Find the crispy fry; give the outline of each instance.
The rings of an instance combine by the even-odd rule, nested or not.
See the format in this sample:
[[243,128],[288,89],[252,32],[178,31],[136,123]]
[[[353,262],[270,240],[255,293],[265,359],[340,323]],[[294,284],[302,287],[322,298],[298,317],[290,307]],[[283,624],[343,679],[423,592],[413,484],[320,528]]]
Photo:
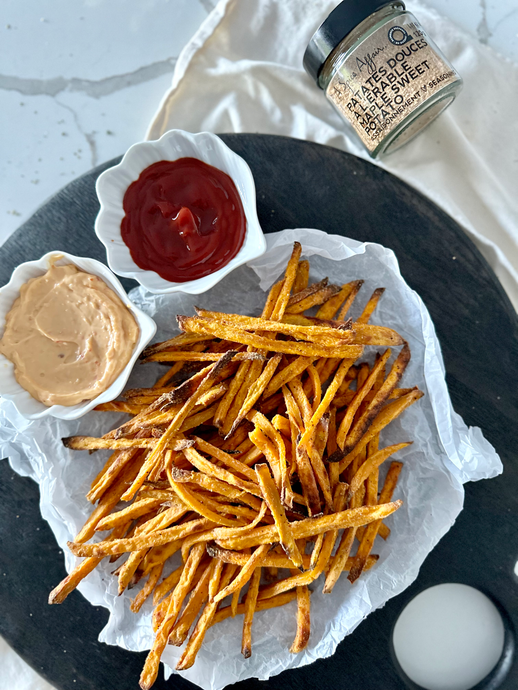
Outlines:
[[313,397],[312,408],[313,412],[318,408],[321,402],[321,395],[322,391],[320,378],[318,373],[315,367],[311,364],[307,369],[308,375],[308,380],[311,384],[311,386],[313,393]]
[[268,398],[282,388],[282,386],[301,374],[312,364],[314,358],[299,356],[279,372],[273,376],[264,393],[264,398]]
[[[207,546],[207,552],[212,558],[216,558],[226,563],[231,563],[242,566],[247,564],[249,556],[241,551],[234,551],[222,548],[210,542]],[[263,568],[291,568],[292,562],[284,555],[270,553],[263,558]],[[311,557],[303,553],[303,566],[304,570],[309,570],[311,565]],[[343,566],[343,571],[348,571],[354,562],[354,557],[349,557],[345,562]],[[366,568],[372,567],[379,557],[375,556],[369,556],[367,563]]]
[[374,291],[363,311],[361,315],[357,320],[358,323],[368,323],[368,322],[386,288],[378,288],[374,290]]
[[229,484],[261,498],[261,493],[257,484],[250,481],[241,479],[231,472],[220,467],[205,458],[193,448],[187,448],[184,452],[185,456],[189,461],[195,467],[201,472],[203,472]]
[[208,600],[209,583],[211,575],[215,565],[215,561],[211,561],[205,567],[202,575],[196,586],[191,593],[187,604],[180,617],[175,624],[168,638],[168,643],[177,646],[181,646],[187,637],[188,633],[202,606]]
[[281,359],[281,355],[277,355],[269,359],[268,363],[262,373],[250,388],[247,395],[237,416],[232,425],[227,437],[231,436],[237,427],[243,420],[253,407],[270,381]]
[[346,345],[326,346],[311,342],[296,342],[272,340],[259,335],[242,330],[226,324],[195,317],[177,316],[181,328],[189,332],[196,332],[209,334],[219,338],[226,338],[234,342],[276,352],[290,354],[320,357],[334,356],[341,357],[351,357],[355,359],[361,355],[362,347],[358,345]]
[[279,463],[279,458],[277,450],[272,440],[268,438],[261,428],[257,427],[248,435],[250,439],[267,460],[272,472],[277,486],[280,493],[282,490],[282,478]]
[[349,453],[356,445],[389,396],[392,391],[400,380],[410,360],[410,350],[406,342],[395,361],[385,381],[381,386],[358,421],[355,423],[342,447],[345,453]]
[[284,280],[280,280],[275,283],[271,287],[264,306],[263,311],[261,316],[266,319],[270,319],[273,312],[277,303],[279,296],[284,284]]
[[170,528],[131,538],[108,541],[98,542],[94,544],[82,544],[75,542],[68,542],[68,546],[74,555],[82,557],[96,556],[100,557],[134,551],[139,551],[143,549],[167,544],[171,542],[185,537],[196,532],[212,528],[215,524],[205,518],[192,520],[187,523]]
[[[193,665],[196,656],[200,648],[207,630],[210,626],[217,607],[217,602],[208,602],[204,608],[184,651],[176,667],[177,670],[185,670]],[[213,597],[215,591],[218,587],[224,589],[232,576],[234,571],[232,565],[227,565],[224,573],[220,576],[219,572],[220,562],[217,562],[213,575],[209,584],[209,598]]]
[[299,408],[304,425],[308,425],[312,416],[312,411],[311,406],[303,388],[300,378],[294,378],[288,385],[288,387],[292,393]]
[[146,600],[151,594],[157,583],[161,575],[163,567],[163,564],[159,564],[152,569],[150,573],[147,581],[142,590],[138,594],[129,607],[134,613],[138,612]]
[[307,424],[300,441],[301,445],[306,446],[314,432],[320,420],[328,409],[338,389],[342,383],[350,367],[354,364],[354,360],[350,359],[344,359],[341,363],[333,379],[326,392],[322,401]]
[[183,570],[178,584],[171,595],[165,617],[161,624],[152,647],[147,657],[140,679],[140,687],[144,690],[148,690],[153,684],[156,679],[158,672],[160,658],[168,639],[171,630],[177,617],[184,599],[204,552],[203,546],[199,545],[194,547]]
[[115,527],[120,524],[127,524],[128,520],[132,520],[146,514],[163,503],[161,499],[145,498],[138,501],[124,509],[110,515],[99,521],[95,528],[96,531],[104,531]]
[[327,287],[329,283],[329,279],[326,277],[319,282],[306,286],[303,290],[296,292],[292,294],[289,300],[288,305],[290,307],[302,301],[318,292]]
[[141,354],[140,359],[146,359],[153,354],[165,350],[169,350],[174,351],[185,347],[189,345],[203,341],[207,341],[208,339],[204,337],[191,334],[186,334],[182,333],[168,340],[150,345]]
[[352,288],[345,302],[338,313],[337,320],[342,321],[344,320],[356,297],[364,282],[363,280],[358,280],[352,282]]
[[244,464],[237,458],[198,437],[194,436],[195,445],[202,451],[207,453],[229,467],[233,470],[243,475],[251,481],[256,481],[256,477],[254,471]]
[[300,446],[299,440],[296,441],[296,465],[298,477],[302,487],[304,497],[308,510],[308,514],[313,517],[321,514],[321,502],[316,480],[311,462],[306,449]]
[[299,314],[313,307],[324,303],[338,293],[340,290],[339,286],[335,285],[327,285],[304,299],[288,307],[287,313],[294,314]]
[[341,304],[347,299],[357,284],[357,281],[353,281],[343,285],[338,293],[332,297],[319,308],[316,314],[316,319],[329,320],[334,318],[339,309]]
[[297,599],[297,631],[296,636],[290,650],[291,653],[299,653],[307,646],[310,634],[310,591],[306,585],[296,587]]
[[[222,355],[218,353],[175,352],[161,352],[150,356],[147,361],[165,362],[184,361],[202,362],[209,361],[218,361]],[[232,360],[234,362],[241,362],[247,360],[263,360],[264,356],[259,353],[249,352],[238,352],[233,355]],[[352,341],[352,336],[349,340]]]
[[153,604],[156,606],[179,582],[184,566],[185,565],[181,565],[169,574],[156,588],[153,595]]
[[329,417],[327,413],[320,419],[315,432],[314,438],[309,448],[308,454],[313,471],[318,484],[321,490],[326,504],[331,511],[332,509],[332,494],[329,476],[323,458],[323,454],[327,441],[329,422]]
[[[332,327],[325,325],[299,325],[255,317],[243,316],[236,314],[229,314],[196,308],[197,313],[199,317],[236,327],[244,331],[257,331],[279,333],[299,339],[317,342],[331,347],[335,345],[350,343],[355,339],[355,333],[343,323],[336,327]],[[206,354],[196,355],[189,353],[170,353],[175,355],[187,357],[191,355],[194,360],[204,361]],[[240,357],[236,355],[234,359],[239,362]],[[254,359],[254,357],[243,357],[241,359]],[[255,359],[262,356],[255,354]]]
[[[381,519],[370,524],[366,529],[356,555],[354,563],[349,573],[348,578],[352,584],[361,574],[365,566],[366,559],[369,555],[375,540],[381,521]],[[380,502],[391,501],[403,464],[398,462],[392,462],[386,477],[380,496]]]
[[[396,418],[406,409],[422,397],[425,394],[418,390],[413,390],[408,394],[392,402],[385,406],[374,420],[371,426],[364,435],[352,451],[342,459],[337,458],[340,462],[340,473],[343,472],[353,459],[366,447],[367,443],[392,421]],[[333,462],[333,457],[328,460]]]
[[271,422],[260,412],[254,410],[247,415],[248,420],[249,420],[274,442],[277,452],[274,458],[270,458],[271,453],[270,449],[270,445],[264,446],[269,451],[266,455],[273,472],[282,500],[288,507],[292,507],[294,498],[290,483],[286,455],[286,450],[285,443],[280,433],[276,430]]
[[[365,525],[378,519],[384,519],[394,512],[403,504],[401,500],[390,502],[376,506],[364,506],[354,509],[345,510],[329,515],[313,518],[308,518],[292,523],[292,532],[295,539],[307,538],[315,536],[321,533],[336,529],[342,529],[348,527]],[[238,550],[274,542],[277,537],[277,530],[275,526],[270,525],[262,527],[258,527],[248,534],[229,539],[216,539],[217,544],[223,547]]]
[[337,433],[337,443],[343,450],[346,439],[357,411],[365,397],[372,388],[377,378],[379,373],[384,367],[386,362],[390,356],[391,352],[388,348],[375,365],[363,384],[358,386],[356,394],[347,409],[346,414],[341,423]]
[[[100,449],[127,450],[133,448],[154,449],[158,443],[157,439],[150,438],[132,439],[109,439],[81,436],[62,438],[63,445],[67,448],[75,450],[96,450]],[[163,445],[173,450],[178,451],[195,444],[187,439],[171,439],[168,443]]]
[[194,493],[181,483],[175,482],[171,474],[171,471],[168,467],[167,473],[171,486],[178,496],[190,509],[194,511],[215,523],[232,527],[237,526],[236,521],[225,517],[210,508],[196,497]]
[[302,557],[295,543],[289,522],[286,517],[279,494],[266,464],[260,464],[255,466],[255,470],[264,499],[267,504],[274,519],[277,528],[280,544],[287,555],[297,568],[301,568],[302,564]]
[[227,441],[231,440],[230,431],[246,399],[251,388],[261,374],[262,363],[258,362],[252,362],[246,373],[244,380],[236,394],[229,409],[225,420],[220,429],[220,435]]
[[281,290],[271,316],[272,321],[280,321],[284,314],[289,303],[291,293],[298,271],[298,266],[302,248],[299,242],[294,242],[292,253],[287,265]]
[[349,490],[351,495],[357,491],[362,483],[368,478],[371,473],[376,469],[389,457],[400,450],[410,445],[413,442],[404,442],[386,447],[370,455],[364,463],[359,468],[351,481]]
[[216,603],[223,600],[227,596],[231,594],[235,591],[242,588],[250,579],[256,567],[260,567],[262,560],[269,550],[269,544],[265,544],[257,547],[255,551],[250,556],[246,565],[242,567],[237,577],[229,584],[225,587],[219,590],[220,591],[209,600]]
[[196,484],[214,493],[224,496],[230,500],[247,504],[255,510],[259,510],[261,506],[261,501],[245,491],[238,489],[203,472],[195,472],[179,469],[174,467],[170,469],[173,479],[177,482],[187,482],[192,484]]
[[253,573],[248,591],[246,596],[243,626],[242,641],[241,652],[245,658],[249,658],[252,653],[252,639],[251,635],[252,623],[256,605],[261,575],[261,568],[256,568]]
[[295,294],[303,290],[307,287],[309,280],[309,270],[310,266],[309,261],[305,260],[301,260],[298,264],[295,280],[293,284],[292,290],[294,294]]
[[353,343],[365,345],[384,346],[389,347],[403,345],[404,340],[395,330],[381,326],[357,322],[353,323],[354,337]]
[[142,405],[134,404],[121,401],[111,401],[113,402],[104,403],[97,405],[94,409],[95,411],[118,412],[123,412],[134,415],[142,411],[143,408]]

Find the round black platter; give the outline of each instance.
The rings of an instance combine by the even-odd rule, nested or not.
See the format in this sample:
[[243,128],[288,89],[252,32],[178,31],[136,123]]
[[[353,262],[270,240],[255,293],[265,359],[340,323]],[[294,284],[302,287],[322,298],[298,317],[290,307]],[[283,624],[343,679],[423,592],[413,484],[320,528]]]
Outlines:
[[[365,241],[378,242],[396,251],[403,277],[422,297],[432,315],[442,347],[453,405],[468,425],[479,425],[504,462],[504,474],[496,479],[467,484],[465,506],[456,523],[426,560],[414,585],[370,616],[340,645],[334,656],[298,670],[287,671],[266,682],[248,680],[236,685],[236,689],[400,690],[404,685],[391,660],[390,633],[400,610],[420,590],[442,582],[459,582],[479,587],[503,606],[514,628],[518,629],[518,579],[513,573],[518,554],[518,422],[518,318],[493,272],[459,226],[435,205],[400,180],[369,163],[334,149],[289,138],[260,135],[223,135],[224,141],[250,164],[256,182],[259,219],[266,233],[294,227],[313,227]],[[144,656],[99,643],[96,637],[108,618],[106,610],[93,607],[76,591],[60,606],[47,606],[48,593],[65,575],[62,554],[46,522],[39,516],[37,484],[12,472],[7,462],[0,462],[0,634],[37,671],[60,690],[124,690],[137,687]],[[44,205],[0,248],[0,286],[6,283],[16,265],[56,249],[105,261],[105,251],[92,230],[98,206],[94,185],[98,174],[118,161],[114,159],[72,182]],[[518,663],[514,663],[499,688],[513,690],[518,686]],[[161,676],[154,687],[194,688],[177,674],[166,684]],[[122,281],[129,290],[133,281]]]

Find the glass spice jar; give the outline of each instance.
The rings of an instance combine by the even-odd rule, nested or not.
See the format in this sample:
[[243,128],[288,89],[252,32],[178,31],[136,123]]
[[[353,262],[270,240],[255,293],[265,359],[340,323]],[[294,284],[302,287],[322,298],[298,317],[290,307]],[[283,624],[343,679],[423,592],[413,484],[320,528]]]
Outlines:
[[312,37],[305,52],[303,63],[306,70],[324,92],[327,98],[345,121],[351,126],[373,158],[394,151],[415,136],[454,100],[462,86],[462,79],[425,32],[413,15],[407,11],[403,2],[378,0],[344,0],[329,15]]

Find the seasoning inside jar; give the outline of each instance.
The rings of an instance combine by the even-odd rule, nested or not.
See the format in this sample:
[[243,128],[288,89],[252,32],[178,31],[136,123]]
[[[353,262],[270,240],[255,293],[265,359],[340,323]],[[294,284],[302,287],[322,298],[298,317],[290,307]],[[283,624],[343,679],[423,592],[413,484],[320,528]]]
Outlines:
[[427,35],[415,17],[407,11],[403,2],[380,0],[344,0],[329,15],[312,37],[304,55],[304,66],[341,116],[356,133],[373,159],[393,151],[409,141],[441,113],[455,98],[462,86],[462,79],[440,50]]

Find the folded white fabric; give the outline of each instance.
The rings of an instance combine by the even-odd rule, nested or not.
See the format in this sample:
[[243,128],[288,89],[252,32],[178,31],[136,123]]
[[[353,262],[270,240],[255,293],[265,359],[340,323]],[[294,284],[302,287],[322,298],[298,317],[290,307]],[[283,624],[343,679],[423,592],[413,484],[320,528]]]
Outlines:
[[[302,66],[303,52],[312,33],[338,3],[334,0],[221,0],[179,57],[170,91],[165,96],[146,136],[155,139],[172,127],[193,131],[236,132],[255,132],[285,135],[334,146],[365,158],[367,154],[352,136]],[[448,20],[415,0],[405,3],[465,79],[464,89],[453,105],[411,143],[377,164],[400,177],[436,202],[465,228],[491,265],[518,311],[518,117],[518,66],[501,57],[460,30]]]

